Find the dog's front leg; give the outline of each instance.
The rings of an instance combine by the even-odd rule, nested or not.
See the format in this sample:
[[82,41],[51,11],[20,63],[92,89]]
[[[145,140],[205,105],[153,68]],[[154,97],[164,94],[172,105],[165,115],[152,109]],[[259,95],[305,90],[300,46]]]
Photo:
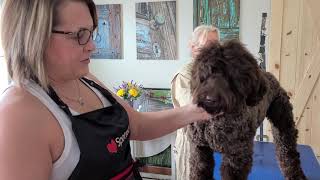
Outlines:
[[[223,154],[222,163],[220,170],[221,170],[221,179],[224,180],[247,180],[249,174],[252,166],[252,159],[253,151],[249,148],[232,155],[230,154]],[[240,147],[239,150],[241,150]]]
[[194,145],[196,144],[191,143],[190,162],[190,180],[208,180],[213,179],[213,173],[214,165],[213,152],[211,148],[209,147]]

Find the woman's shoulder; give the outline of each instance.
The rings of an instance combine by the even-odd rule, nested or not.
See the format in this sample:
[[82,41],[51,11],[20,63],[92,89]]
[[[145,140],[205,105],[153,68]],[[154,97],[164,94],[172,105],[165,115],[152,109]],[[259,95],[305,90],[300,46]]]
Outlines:
[[35,97],[24,88],[16,86],[11,86],[11,87],[1,94],[0,102],[0,106],[4,107],[5,108],[13,108],[17,109],[25,106],[26,107],[22,109],[26,109],[26,110],[33,107],[37,104],[36,101],[36,97]]
[[50,113],[44,105],[40,102],[38,98],[34,96],[24,88],[16,86],[12,86],[6,90],[2,95],[1,93],[0,102],[0,119],[5,119],[5,121],[9,121],[8,120],[12,121],[16,120],[17,121],[30,121],[32,122],[41,121],[42,118],[46,118],[50,116]]

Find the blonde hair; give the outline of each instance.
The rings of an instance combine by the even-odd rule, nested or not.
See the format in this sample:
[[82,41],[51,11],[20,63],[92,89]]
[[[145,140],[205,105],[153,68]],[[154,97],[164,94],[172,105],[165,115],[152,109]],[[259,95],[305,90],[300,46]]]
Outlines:
[[192,45],[199,47],[203,46],[206,43],[207,37],[210,32],[214,32],[217,33],[218,41],[220,40],[220,33],[218,28],[211,25],[201,25],[197,27],[196,27],[193,32],[191,41]]
[[[58,11],[58,6],[67,0],[5,0],[3,6],[1,18],[1,35],[2,45],[9,75],[12,80],[20,86],[25,79],[29,79],[33,80],[46,90],[48,90],[48,85],[49,83],[47,73],[44,64],[44,59],[45,51],[49,43],[52,27],[58,23],[56,19]],[[88,5],[95,27],[97,24],[97,19],[95,6],[93,0],[81,0]]]

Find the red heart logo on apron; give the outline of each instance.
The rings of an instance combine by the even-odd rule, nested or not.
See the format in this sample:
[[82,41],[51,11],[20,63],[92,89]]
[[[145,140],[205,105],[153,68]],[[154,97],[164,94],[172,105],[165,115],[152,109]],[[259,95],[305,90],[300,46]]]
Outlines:
[[116,153],[117,151],[117,145],[113,139],[112,138],[111,143],[107,144],[107,148],[110,153]]

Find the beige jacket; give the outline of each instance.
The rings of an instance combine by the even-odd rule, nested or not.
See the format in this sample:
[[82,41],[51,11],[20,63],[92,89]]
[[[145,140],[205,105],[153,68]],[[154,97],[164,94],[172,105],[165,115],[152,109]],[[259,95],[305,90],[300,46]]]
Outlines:
[[[184,65],[174,76],[171,82],[171,87],[172,99],[174,107],[180,107],[192,103],[192,99],[190,90],[191,68],[193,63],[191,62]],[[176,172],[177,180],[189,180],[190,166],[189,162],[190,150],[190,144],[184,128],[182,128],[177,130],[177,134],[176,139],[174,150],[176,163]]]

